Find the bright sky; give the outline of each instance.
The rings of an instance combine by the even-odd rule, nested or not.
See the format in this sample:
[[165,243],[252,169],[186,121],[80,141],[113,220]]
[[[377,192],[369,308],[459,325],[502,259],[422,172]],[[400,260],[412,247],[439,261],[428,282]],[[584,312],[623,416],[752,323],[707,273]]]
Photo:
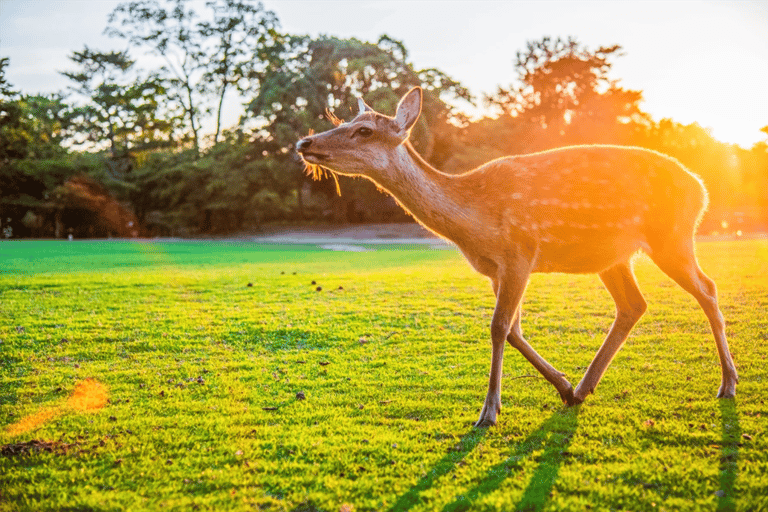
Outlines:
[[[644,1],[628,0],[597,1],[381,0],[264,0],[265,7],[276,12],[284,30],[294,33],[325,34],[375,41],[383,32],[405,42],[415,68],[437,67],[463,83],[476,95],[493,92],[498,85],[508,85],[514,78],[513,62],[517,51],[525,48],[526,41],[546,36],[574,36],[590,48],[620,44],[626,54],[616,60],[612,74],[626,88],[644,90],[643,108],[656,119],[668,117],[682,123],[696,122],[711,129],[715,138],[748,147],[766,136],[758,130],[768,122],[768,0],[746,0],[726,2],[687,0]],[[26,93],[51,92],[67,87],[67,80],[56,72],[70,68],[67,56],[85,45],[99,49],[124,49],[124,42],[102,36],[108,15],[121,0],[0,0],[0,55],[12,58],[7,73],[9,83]],[[240,112],[234,100],[228,118],[233,124]]]

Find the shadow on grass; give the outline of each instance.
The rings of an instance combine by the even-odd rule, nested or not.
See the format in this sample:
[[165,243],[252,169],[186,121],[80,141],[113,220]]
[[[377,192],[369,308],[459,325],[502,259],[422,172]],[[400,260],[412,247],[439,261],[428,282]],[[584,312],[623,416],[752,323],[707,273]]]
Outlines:
[[741,437],[741,433],[735,399],[720,399],[719,404],[721,413],[722,429],[722,434],[720,466],[720,488],[717,492],[718,497],[717,512],[727,512],[736,510],[735,491],[735,484],[738,472],[738,448]]
[[469,432],[464,435],[456,446],[438,462],[432,468],[413,488],[399,498],[390,510],[391,512],[408,510],[418,503],[419,494],[423,491],[433,486],[436,480],[452,471],[460,461],[477,446],[487,433],[487,429],[477,429],[473,427]]
[[[544,451],[535,458],[539,463],[515,510],[540,510],[546,502],[556,481],[559,469],[565,459],[570,455],[567,449],[576,430],[580,406],[557,410],[524,440],[518,443],[509,457],[489,470],[487,474],[478,485],[443,508],[443,512],[455,512],[469,510],[478,499],[500,488],[504,480],[522,467],[525,460],[538,450]],[[389,512],[408,510],[418,503],[419,494],[434,485],[436,480],[452,471],[459,461],[475,448],[486,434],[486,429],[474,429],[463,436],[455,451],[443,457],[419,483],[399,499]]]

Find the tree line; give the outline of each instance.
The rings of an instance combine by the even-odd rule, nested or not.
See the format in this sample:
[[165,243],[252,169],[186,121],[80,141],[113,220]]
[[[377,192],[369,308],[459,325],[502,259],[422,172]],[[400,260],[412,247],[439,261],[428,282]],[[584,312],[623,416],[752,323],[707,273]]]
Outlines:
[[[620,45],[589,49],[574,38],[545,38],[527,43],[510,64],[511,84],[475,98],[461,83],[436,68],[416,69],[403,42],[384,35],[374,42],[328,36],[311,37],[284,32],[275,13],[249,0],[209,0],[203,12],[194,12],[187,0],[131,0],[119,5],[111,14],[104,32],[127,45],[125,51],[103,51],[86,46],[72,52],[65,72],[70,88],[53,94],[30,94],[16,90],[5,78],[9,58],[0,58],[0,237],[133,236],[219,234],[256,229],[268,222],[354,222],[407,220],[397,204],[366,181],[339,177],[340,196],[333,180],[312,181],[306,174],[293,146],[301,137],[333,126],[328,111],[341,118],[354,116],[358,96],[378,111],[392,112],[400,96],[416,85],[424,88],[424,112],[412,134],[413,145],[432,164],[449,173],[463,172],[492,158],[575,144],[603,143],[640,146],[674,156],[704,180],[710,192],[710,208],[702,227],[703,232],[764,230],[768,225],[768,143],[760,142],[747,149],[718,141],[698,124],[683,125],[670,119],[655,120],[641,108],[642,91],[624,89],[610,74],[614,61],[622,55]],[[234,103],[240,107],[240,120],[233,126],[223,126],[222,113]],[[475,120],[464,114],[467,105],[483,106],[489,115]],[[149,55],[150,68],[138,67],[133,53]]]

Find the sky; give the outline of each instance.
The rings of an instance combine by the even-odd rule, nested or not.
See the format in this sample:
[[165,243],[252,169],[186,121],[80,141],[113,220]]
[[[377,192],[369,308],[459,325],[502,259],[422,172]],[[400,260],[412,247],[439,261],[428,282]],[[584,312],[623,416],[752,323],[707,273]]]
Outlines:
[[[514,56],[532,39],[573,36],[590,49],[617,44],[623,46],[623,55],[615,60],[611,75],[625,88],[643,90],[644,101],[640,106],[656,119],[669,118],[684,124],[695,122],[712,130],[715,138],[747,147],[767,137],[759,129],[768,123],[768,0],[711,1],[687,0],[537,1],[443,0],[439,1],[393,0],[264,0],[265,7],[276,13],[284,30],[296,34],[325,34],[374,41],[383,33],[403,41],[415,68],[438,68],[465,85],[478,97],[514,82]],[[67,56],[85,46],[105,50],[126,48],[124,41],[102,35],[109,14],[122,0],[0,0],[0,56],[11,57],[6,79],[17,89],[29,94],[52,92],[66,88],[68,80],[57,72],[70,69]],[[234,124],[241,110],[236,98],[231,100],[224,124]],[[143,56],[133,53],[141,65]]]

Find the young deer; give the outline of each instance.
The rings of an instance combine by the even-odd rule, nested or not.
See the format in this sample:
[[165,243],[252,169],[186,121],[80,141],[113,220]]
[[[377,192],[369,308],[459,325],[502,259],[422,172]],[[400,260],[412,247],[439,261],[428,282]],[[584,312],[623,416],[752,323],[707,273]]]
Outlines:
[[[476,427],[492,426],[501,408],[500,385],[505,340],[518,350],[557,390],[565,404],[580,404],[596,387],[605,370],[647,307],[631,268],[631,256],[641,249],[671,278],[696,298],[710,322],[723,372],[718,397],[734,397],[738,376],[726,342],[723,317],[718,307],[715,283],[700,270],[694,253],[693,235],[708,200],[702,182],[674,159],[646,149],[614,146],[578,146],[497,159],[461,175],[449,175],[438,171],[417,154],[407,139],[421,112],[422,90],[415,87],[401,99],[394,118],[375,112],[360,100],[360,112],[353,120],[328,131],[299,140],[297,150],[311,171],[365,176],[392,195],[425,227],[454,243],[478,272],[490,278],[497,300],[491,323],[492,355],[488,392]],[[616,303],[616,317],[606,338],[575,390],[566,378],[535,351],[524,338],[520,326],[520,303],[532,272],[597,273]]]

